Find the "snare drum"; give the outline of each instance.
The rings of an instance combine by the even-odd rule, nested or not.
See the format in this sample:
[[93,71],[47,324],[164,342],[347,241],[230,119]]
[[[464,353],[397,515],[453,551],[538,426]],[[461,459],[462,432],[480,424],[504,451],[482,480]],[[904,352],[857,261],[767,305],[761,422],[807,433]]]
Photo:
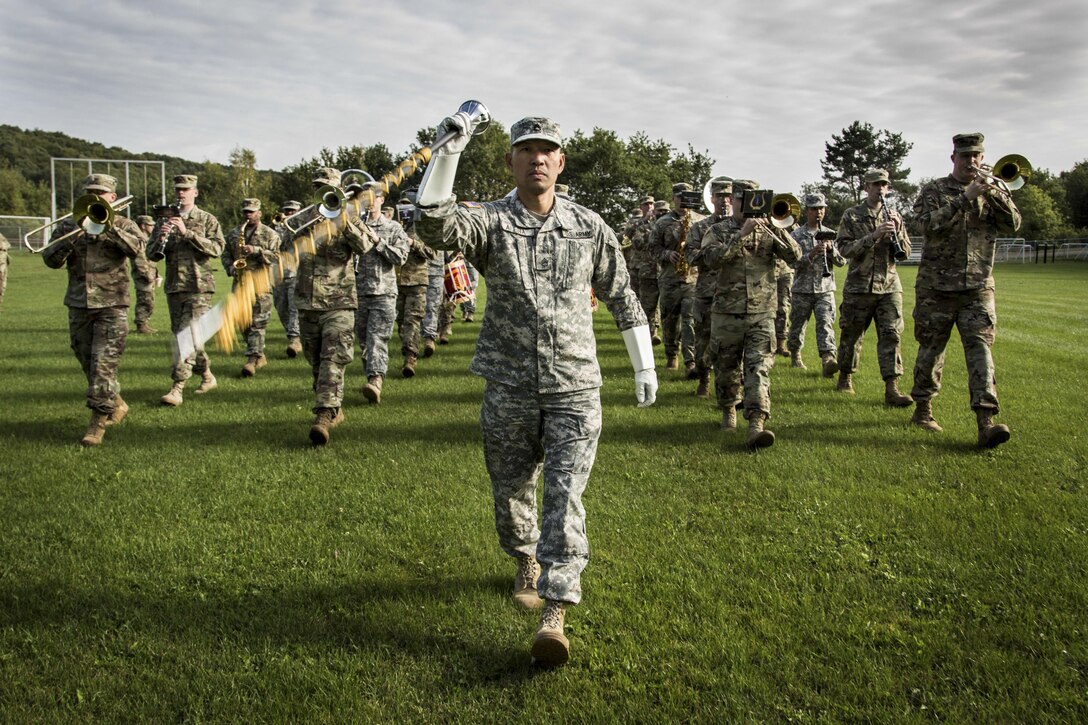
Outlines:
[[450,302],[457,304],[467,301],[474,300],[474,292],[468,272],[467,264],[463,258],[459,256],[445,265],[444,276],[445,292]]

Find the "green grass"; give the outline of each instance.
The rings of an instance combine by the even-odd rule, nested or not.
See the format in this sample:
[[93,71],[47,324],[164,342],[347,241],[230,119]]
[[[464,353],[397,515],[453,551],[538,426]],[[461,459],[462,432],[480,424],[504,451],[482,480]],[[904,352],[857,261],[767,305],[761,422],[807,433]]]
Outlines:
[[[308,446],[312,399],[305,363],[282,358],[282,329],[273,323],[270,364],[251,380],[238,378],[242,357],[212,353],[221,388],[171,411],[156,404],[169,387],[169,336],[130,336],[120,375],[131,416],[92,451],[77,445],[87,421],[82,374],[68,347],[62,273],[17,255],[0,323],[0,722],[173,721],[556,720],[1083,722],[1088,716],[1088,517],[1085,424],[1088,407],[1088,265],[1008,265],[998,268],[997,382],[1012,441],[991,452],[977,452],[961,347],[954,336],[936,414],[946,431],[936,436],[908,428],[909,411],[884,409],[871,329],[852,399],[839,395],[816,373],[813,331],[809,329],[807,372],[779,364],[772,375],[774,448],[744,453],[742,434],[722,435],[715,407],[690,395],[695,385],[662,368],[658,405],[637,410],[623,343],[604,309],[596,317],[604,381],[605,429],[586,500],[592,559],[584,577],[585,601],[567,617],[573,660],[559,671],[537,671],[526,653],[536,619],[509,602],[513,566],[497,547],[477,420],[482,381],[466,373],[478,324],[455,324],[455,337],[410,380],[389,378],[380,408],[364,407],[360,363],[349,370],[345,421],[322,451]],[[904,354],[909,372],[916,350],[908,315]],[[913,269],[905,269],[906,307],[913,309]],[[169,329],[162,295],[153,324]]]

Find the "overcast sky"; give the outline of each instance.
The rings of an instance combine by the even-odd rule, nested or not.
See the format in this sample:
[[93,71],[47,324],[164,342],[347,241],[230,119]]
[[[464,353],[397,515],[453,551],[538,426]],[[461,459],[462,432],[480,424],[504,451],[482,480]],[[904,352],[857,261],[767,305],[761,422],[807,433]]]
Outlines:
[[53,131],[129,149],[225,163],[236,145],[254,149],[260,167],[279,169],[340,145],[385,143],[396,155],[409,147],[419,127],[435,125],[467,98],[481,99],[505,128],[525,115],[548,115],[568,134],[601,126],[626,138],[640,130],[685,151],[688,143],[715,159],[714,173],[756,179],[769,188],[792,191],[820,178],[824,143],[856,119],[900,133],[915,146],[907,160],[912,180],[948,174],[952,134],[977,130],[986,133],[987,159],[1015,152],[1056,173],[1087,157],[1088,83],[1088,4],[1082,0],[887,1],[815,2],[597,2],[562,0],[540,3],[413,0],[398,3],[224,0],[220,2],[0,0],[4,18],[0,29],[0,122]]

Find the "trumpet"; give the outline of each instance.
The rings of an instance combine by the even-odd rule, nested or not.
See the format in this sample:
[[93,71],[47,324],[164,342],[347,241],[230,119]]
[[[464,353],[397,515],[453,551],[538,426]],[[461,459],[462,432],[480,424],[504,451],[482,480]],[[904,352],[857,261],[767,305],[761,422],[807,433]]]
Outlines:
[[1033,169],[1029,161],[1023,156],[1015,154],[1010,154],[1000,158],[993,166],[984,164],[973,167],[977,177],[981,178],[995,190],[1006,196],[1011,196],[1011,192],[1024,186],[1027,180],[1033,174]]
[[[29,231],[23,236],[23,242],[32,253],[40,253],[49,245],[62,241],[81,232],[94,236],[109,230],[113,226],[116,215],[127,208],[134,201],[134,196],[129,195],[110,202],[97,194],[89,193],[81,196],[74,202],[72,211],[53,221]],[[60,223],[69,218],[77,220],[75,229],[37,249],[30,244],[29,237],[45,229]]]

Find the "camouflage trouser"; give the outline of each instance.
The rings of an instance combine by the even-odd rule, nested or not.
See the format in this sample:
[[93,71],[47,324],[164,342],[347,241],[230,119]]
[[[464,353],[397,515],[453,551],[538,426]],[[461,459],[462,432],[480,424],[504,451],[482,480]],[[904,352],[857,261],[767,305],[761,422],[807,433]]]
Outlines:
[[654,276],[643,275],[639,277],[639,299],[649,324],[651,335],[657,335],[660,322],[659,306],[659,287],[655,269]]
[[834,291],[821,293],[794,293],[791,304],[790,323],[788,339],[788,349],[792,352],[803,350],[805,330],[809,317],[815,314],[817,346],[821,357],[829,353],[834,355],[836,351],[834,324],[836,319]]
[[426,291],[426,311],[422,323],[422,337],[433,340],[438,337],[440,307],[442,306],[445,300],[443,268],[439,266],[428,266],[429,275]]
[[[175,335],[188,327],[193,319],[197,319],[210,309],[209,304],[210,295],[205,293],[181,292],[183,293],[167,293],[167,299],[172,331]],[[177,361],[174,366],[172,376],[173,382],[185,382],[195,373],[201,375],[210,368],[210,361],[206,352],[202,349],[193,352],[186,359]]]
[[695,352],[695,360],[701,371],[712,369],[712,361],[707,360],[706,352],[708,348],[711,336],[712,318],[711,310],[713,302],[713,297],[695,297],[693,305],[693,314],[695,338],[694,348]]
[[273,304],[272,294],[257,295],[252,307],[252,325],[246,329],[244,333],[247,345],[246,356],[264,355],[266,329],[270,321]]
[[776,339],[776,347],[778,342],[786,340],[791,309],[792,291],[792,286],[795,274],[791,273],[780,273],[777,277],[777,309],[774,324]]
[[69,327],[71,347],[80,363],[88,383],[86,395],[88,408],[107,415],[113,412],[115,407],[114,400],[121,390],[117,378],[118,366],[126,345],[128,330],[127,307],[113,307],[94,309],[69,307]]
[[842,332],[838,355],[841,373],[851,374],[858,369],[864,334],[870,323],[875,320],[877,336],[877,354],[882,379],[897,378],[903,374],[903,368],[900,347],[900,339],[904,324],[902,313],[902,293],[844,293],[840,311],[840,328]]
[[[491,479],[497,532],[502,549],[512,556],[536,555],[542,569],[537,588],[541,598],[573,603],[581,600],[580,574],[588,562],[589,550],[585,527],[585,512],[581,501],[594,461],[602,423],[599,390],[595,388],[571,393],[543,394],[490,381],[486,382],[480,416],[486,465]],[[542,470],[544,487],[542,525],[537,528],[536,485]]]
[[630,286],[635,295],[640,298],[640,279],[638,269],[632,260],[628,258],[630,255],[625,254],[625,260],[628,273]]
[[372,376],[386,376],[389,357],[388,346],[392,334],[396,313],[396,295],[359,295],[359,306],[355,313],[355,336],[364,355],[365,372],[368,378]]
[[695,339],[693,310],[694,302],[694,284],[679,283],[673,280],[667,280],[663,283],[659,282],[662,323],[662,334],[666,356],[680,355],[685,363],[695,361]]
[[275,309],[288,339],[300,337],[299,326],[299,314],[294,302],[294,294],[297,277],[293,275],[283,277],[280,283],[274,287],[273,294]]
[[134,320],[137,325],[148,322],[153,314],[155,290],[158,274],[157,267],[142,255],[130,260],[130,262],[135,290],[136,303]]
[[411,285],[409,286],[399,286],[396,304],[396,319],[401,345],[401,352],[405,357],[419,354],[421,339],[421,324],[426,311],[427,293],[427,285]]
[[735,314],[713,313],[711,339],[708,351],[715,373],[715,389],[719,408],[725,412],[741,401],[740,389],[743,378],[744,417],[748,418],[754,411],[761,411],[770,417],[770,370],[773,365],[775,343],[774,312],[749,314]]
[[915,339],[920,343],[914,371],[914,384],[911,396],[917,401],[929,400],[939,395],[946,348],[953,326],[958,329],[965,353],[972,410],[986,409],[996,413],[999,409],[995,372],[991,351],[996,335],[996,309],[993,289],[947,292],[917,288],[914,312]]
[[4,250],[0,250],[0,305],[2,305],[4,294],[6,289],[8,266],[8,253]]
[[354,331],[353,333],[354,310],[346,309],[326,311],[299,310],[301,341],[305,358],[311,364],[315,397],[314,413],[320,408],[341,408],[343,396],[345,370],[353,358]]

